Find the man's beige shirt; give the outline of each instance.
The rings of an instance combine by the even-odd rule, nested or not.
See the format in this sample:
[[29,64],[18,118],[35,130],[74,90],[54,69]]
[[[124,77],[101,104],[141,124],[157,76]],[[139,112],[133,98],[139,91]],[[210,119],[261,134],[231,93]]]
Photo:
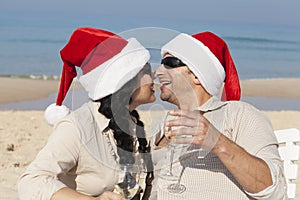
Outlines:
[[[196,109],[204,112],[204,116],[222,133],[227,137],[239,145],[251,154],[264,160],[269,166],[272,175],[273,185],[258,193],[254,194],[249,193],[242,188],[231,174],[225,167],[216,155],[191,145],[183,155],[178,155],[173,168],[175,174],[179,175],[184,169],[181,181],[186,187],[186,191],[180,194],[171,194],[167,189],[169,182],[159,177],[158,174],[162,172],[168,158],[164,157],[166,154],[165,148],[157,149],[160,153],[154,155],[156,163],[156,183],[157,187],[154,189],[153,194],[157,199],[184,200],[182,199],[195,200],[199,199],[204,200],[217,200],[268,199],[273,200],[286,198],[285,190],[286,190],[285,180],[283,174],[283,164],[280,158],[277,148],[277,142],[271,125],[268,119],[258,110],[252,106],[246,103],[238,101],[223,102],[215,97],[211,97],[204,105]],[[182,150],[178,149],[178,154],[182,154]],[[157,141],[161,136],[156,136]]]

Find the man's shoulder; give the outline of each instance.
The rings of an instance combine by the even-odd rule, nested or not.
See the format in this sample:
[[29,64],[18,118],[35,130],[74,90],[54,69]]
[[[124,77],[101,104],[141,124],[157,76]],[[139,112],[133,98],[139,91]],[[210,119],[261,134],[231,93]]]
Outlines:
[[260,110],[254,106],[249,103],[241,101],[232,101],[227,104],[228,108],[227,109],[228,116],[229,115],[235,118],[235,120],[242,120],[249,121],[253,121],[253,120],[262,122],[264,121],[269,123],[270,120],[269,119],[262,110]]
[[255,106],[247,102],[239,100],[240,101],[236,100],[232,100],[230,101],[226,101],[227,105],[231,106],[242,107],[252,109],[257,109]]
[[257,113],[257,114],[261,113],[261,111],[253,105],[249,103],[242,101],[227,101],[226,104],[227,109],[231,111],[232,113],[233,111],[245,113],[251,112],[252,113]]

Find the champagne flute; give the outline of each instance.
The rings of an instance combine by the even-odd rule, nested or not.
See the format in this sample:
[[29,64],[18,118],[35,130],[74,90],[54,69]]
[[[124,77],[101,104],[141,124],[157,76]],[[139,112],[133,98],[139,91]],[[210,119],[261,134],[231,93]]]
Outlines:
[[120,166],[120,170],[119,181],[115,186],[115,191],[121,195],[126,199],[129,200],[134,197],[139,190],[140,189],[139,182],[140,174],[140,170],[138,165],[130,164],[123,164],[121,165]]
[[168,144],[167,149],[168,147],[169,155],[170,155],[169,160],[168,168],[165,170],[167,171],[160,174],[159,175],[161,178],[172,181],[175,181],[179,178],[172,173],[173,162],[175,149],[176,145],[170,141],[173,139],[166,135],[169,130],[170,130],[169,127],[166,126],[166,121],[167,123],[168,119],[169,121],[171,116],[167,113],[161,127],[161,130],[162,132],[165,137]]
[[[185,149],[185,146],[183,145],[178,145],[173,143],[172,140],[175,138],[170,138],[167,134],[168,131],[172,129],[177,129],[181,127],[171,128],[166,126],[166,122],[170,120],[173,120],[179,118],[173,116],[168,113],[166,116],[164,121],[162,125],[161,132],[162,130],[168,143],[168,146],[170,153],[169,167],[167,170],[167,172],[160,174],[160,177],[166,180],[172,181],[176,181],[176,183],[174,183],[170,184],[167,188],[169,192],[174,193],[181,193],[185,191],[186,189],[186,187],[182,184],[180,183],[182,175],[184,170],[182,170],[179,176],[175,175],[173,172],[173,164],[175,149],[179,147]],[[181,154],[183,152],[184,152],[181,148]],[[180,137],[182,136],[177,136]]]

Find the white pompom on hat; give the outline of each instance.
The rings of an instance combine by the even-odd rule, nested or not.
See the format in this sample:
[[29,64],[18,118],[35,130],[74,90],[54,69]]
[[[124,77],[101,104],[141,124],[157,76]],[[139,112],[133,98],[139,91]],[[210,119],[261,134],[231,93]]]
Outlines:
[[89,97],[93,100],[97,100],[102,98],[117,91],[126,83],[139,73],[139,72],[150,59],[150,54],[134,37],[127,40],[109,31],[86,27],[76,29],[71,36],[68,43],[60,52],[63,63],[63,67],[57,99],[55,104],[48,106],[45,112],[45,118],[49,125],[53,125],[59,120],[68,115],[70,111],[66,106],[62,105],[64,99],[68,91],[73,80],[77,75],[75,66],[80,67],[82,71],[82,75],[79,77],[79,81],[88,93]]

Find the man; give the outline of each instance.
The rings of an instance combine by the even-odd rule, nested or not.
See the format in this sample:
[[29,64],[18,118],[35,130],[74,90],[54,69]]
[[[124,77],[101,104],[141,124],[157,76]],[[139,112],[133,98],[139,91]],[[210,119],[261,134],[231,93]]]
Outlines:
[[[180,194],[174,194],[168,190],[167,181],[158,178],[157,199],[208,199],[226,199],[230,200],[237,199],[286,199],[286,185],[283,173],[283,166],[277,148],[277,142],[271,125],[267,118],[251,105],[238,101],[240,97],[240,88],[237,73],[226,43],[221,38],[210,32],[203,32],[192,36],[185,34],[180,34],[174,38],[162,47],[163,59],[155,74],[161,84],[161,99],[176,105],[179,109],[169,113],[180,118],[166,122],[168,127],[178,127],[167,132],[168,137],[173,138],[172,142],[179,144],[192,144],[184,155],[180,157],[179,162],[174,163],[174,170],[181,171],[182,175],[180,181],[187,189]],[[165,136],[156,139],[156,145],[165,146]],[[221,94],[224,85],[223,93]]]

